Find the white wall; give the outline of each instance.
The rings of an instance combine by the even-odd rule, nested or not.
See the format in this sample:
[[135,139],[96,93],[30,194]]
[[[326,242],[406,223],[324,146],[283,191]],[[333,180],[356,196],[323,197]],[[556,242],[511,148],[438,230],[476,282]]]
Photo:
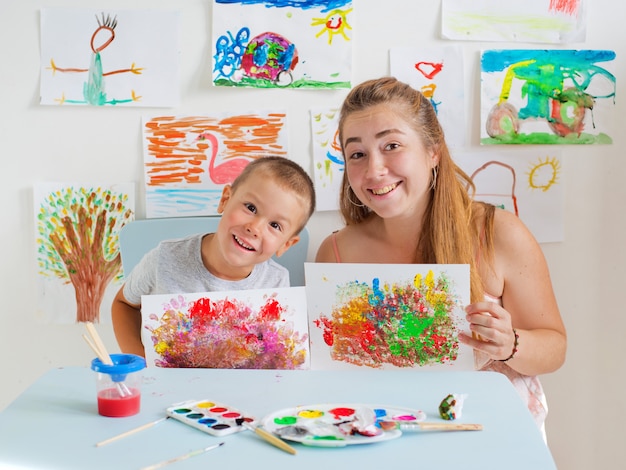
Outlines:
[[[0,58],[0,124],[2,197],[6,210],[0,236],[5,252],[0,268],[3,305],[0,314],[1,359],[0,410],[49,368],[88,364],[92,354],[81,338],[81,325],[50,325],[36,318],[35,279],[36,268],[32,200],[33,184],[40,181],[131,180],[139,183],[137,218],[144,217],[140,117],[147,113],[208,113],[279,105],[288,111],[291,157],[311,169],[308,109],[312,106],[339,104],[346,91],[267,90],[219,89],[210,87],[210,0],[63,0],[4,1],[0,4]],[[569,336],[568,360],[561,370],[543,378],[551,408],[547,423],[551,450],[560,469],[622,468],[626,453],[623,441],[625,370],[620,357],[626,325],[622,300],[626,277],[624,244],[626,230],[623,202],[626,198],[624,144],[626,106],[622,98],[624,90],[626,39],[626,6],[614,0],[593,0],[588,10],[587,42],[562,47],[617,50],[617,123],[613,146],[562,146],[563,178],[568,188],[565,212],[565,242],[543,245]],[[182,8],[181,57],[181,104],[176,110],[150,109],[63,107],[39,107],[39,8],[53,6],[124,8]],[[388,73],[388,47],[407,45],[426,46],[451,44],[439,39],[440,3],[433,0],[355,0],[356,12],[355,30],[354,83]],[[472,150],[478,150],[478,52],[481,47],[538,48],[531,44],[462,43],[466,58],[468,119]],[[315,213],[309,225],[312,238],[309,254],[311,261],[322,238],[341,223],[337,213]],[[99,328],[111,351],[117,348],[109,323]]]

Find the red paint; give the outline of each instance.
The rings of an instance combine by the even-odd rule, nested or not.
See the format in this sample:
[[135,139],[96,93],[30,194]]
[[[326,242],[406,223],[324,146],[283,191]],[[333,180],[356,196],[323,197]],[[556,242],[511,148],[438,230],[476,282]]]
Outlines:
[[441,351],[441,347],[446,344],[447,338],[444,336],[436,334],[431,334],[431,339],[433,340],[434,346],[437,351]]
[[213,413],[222,413],[228,410],[226,409],[228,408],[220,407],[213,407],[215,408],[211,408],[209,411]]
[[576,16],[578,12],[579,4],[579,0],[550,0],[549,10],[559,12],[565,13],[571,16]]
[[419,62],[415,64],[415,69],[419,71],[424,77],[428,79],[432,79],[441,71],[443,67],[443,63],[423,62]]
[[260,313],[260,317],[262,320],[273,321],[279,321],[283,308],[277,300],[273,299],[269,299],[266,303],[261,309]]
[[327,21],[325,26],[329,29],[332,30],[338,30],[341,28],[342,24],[342,18],[340,18],[334,19],[332,18]]
[[206,298],[201,298],[191,303],[189,309],[190,317],[194,319],[209,321],[218,317],[219,315],[215,307],[215,305],[210,299]]
[[354,414],[355,410],[351,408],[347,408],[339,407],[340,408],[335,408],[328,411],[334,416],[335,419],[340,419],[344,417],[348,417]]
[[334,340],[333,324],[331,320],[323,317],[315,320],[314,321],[315,326],[319,328],[323,328],[323,339],[325,343],[329,346],[333,346]]
[[365,352],[369,353],[372,351],[372,347],[375,346],[376,330],[375,326],[370,322],[364,322],[366,323],[362,326],[362,330],[359,338],[359,342],[361,347]]
[[111,417],[122,417],[135,415],[140,411],[140,394],[139,390],[132,388],[130,389],[132,393],[128,396],[121,397],[118,390],[115,388],[110,388],[108,389],[102,390],[97,394],[98,411],[100,415]]

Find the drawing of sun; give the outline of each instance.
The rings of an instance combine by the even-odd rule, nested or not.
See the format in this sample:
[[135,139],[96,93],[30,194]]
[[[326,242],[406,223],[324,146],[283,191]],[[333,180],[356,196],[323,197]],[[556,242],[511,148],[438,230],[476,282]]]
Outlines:
[[353,9],[351,8],[347,10],[341,10],[337,9],[332,11],[325,18],[313,18],[312,26],[325,25],[316,35],[316,39],[325,33],[328,33],[328,44],[332,44],[333,36],[340,35],[346,40],[350,40],[346,33],[346,30],[352,30],[351,26],[347,23],[347,16]]
[[545,192],[552,186],[558,182],[558,178],[561,167],[560,161],[555,157],[546,157],[544,161],[540,158],[538,163],[533,165],[528,174],[529,178],[529,186],[533,189],[540,189]]

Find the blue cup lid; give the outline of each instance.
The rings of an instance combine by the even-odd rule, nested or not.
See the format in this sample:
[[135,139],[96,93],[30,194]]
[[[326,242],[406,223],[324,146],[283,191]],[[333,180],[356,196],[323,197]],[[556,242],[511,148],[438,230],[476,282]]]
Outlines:
[[126,374],[139,371],[146,367],[146,362],[144,358],[140,356],[132,354],[112,354],[110,355],[113,365],[109,365],[105,364],[98,358],[93,359],[91,363],[91,369],[95,371],[111,375],[114,381],[119,382],[125,380]]

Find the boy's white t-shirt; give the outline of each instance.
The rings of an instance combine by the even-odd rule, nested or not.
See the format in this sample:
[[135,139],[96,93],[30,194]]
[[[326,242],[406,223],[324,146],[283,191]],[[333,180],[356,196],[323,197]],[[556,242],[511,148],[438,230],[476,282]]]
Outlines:
[[289,287],[289,273],[287,269],[272,259],[266,261],[255,266],[247,278],[237,281],[229,281],[218,278],[209,272],[203,264],[201,256],[201,240],[207,234],[197,234],[185,238],[162,241],[158,246],[146,254],[126,278],[123,294],[127,301],[136,305],[141,304],[141,295],[147,295],[223,291],[270,288]]

